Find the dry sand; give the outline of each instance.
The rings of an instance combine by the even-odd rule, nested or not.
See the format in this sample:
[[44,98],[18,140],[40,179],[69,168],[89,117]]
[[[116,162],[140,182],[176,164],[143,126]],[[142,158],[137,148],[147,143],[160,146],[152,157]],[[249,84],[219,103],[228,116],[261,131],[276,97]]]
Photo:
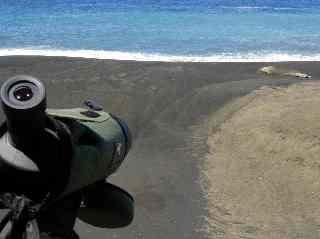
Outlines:
[[213,238],[320,238],[320,115],[320,84],[315,82],[290,85],[288,88],[272,87],[263,87],[249,94],[230,103],[212,115],[210,125],[211,135],[208,139],[210,152],[202,169],[204,174],[203,182],[204,187],[207,192],[209,216],[208,221],[209,225],[207,229]]

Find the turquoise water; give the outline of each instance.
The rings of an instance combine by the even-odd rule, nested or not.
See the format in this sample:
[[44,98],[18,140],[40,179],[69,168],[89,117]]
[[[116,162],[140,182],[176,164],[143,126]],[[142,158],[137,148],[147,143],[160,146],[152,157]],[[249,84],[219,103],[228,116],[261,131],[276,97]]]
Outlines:
[[28,0],[2,0],[0,4],[0,55],[25,54],[84,56],[97,58],[152,59],[211,61],[240,59],[265,60],[318,59],[320,55],[320,1],[249,1],[231,0],[227,1],[189,0],[174,1],[170,0],[153,1],[112,0],[108,1],[100,0],[93,1],[83,0],[40,0],[36,1]]

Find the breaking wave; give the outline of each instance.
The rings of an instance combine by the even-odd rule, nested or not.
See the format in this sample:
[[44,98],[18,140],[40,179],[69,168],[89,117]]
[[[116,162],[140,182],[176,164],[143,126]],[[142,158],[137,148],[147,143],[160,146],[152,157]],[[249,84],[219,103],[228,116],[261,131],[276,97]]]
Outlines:
[[309,55],[273,52],[242,53],[232,54],[234,53],[224,53],[206,56],[196,55],[178,55],[154,54],[135,52],[108,51],[100,50],[70,50],[48,49],[13,48],[15,49],[0,49],[0,56],[46,56],[69,57],[79,58],[100,59],[122,60],[137,61],[148,61],[171,62],[276,62],[299,61],[320,61],[320,53],[312,54]]
[[313,8],[315,8],[315,6],[309,7],[281,7],[263,6],[221,6],[217,8],[219,8],[233,10],[307,10]]

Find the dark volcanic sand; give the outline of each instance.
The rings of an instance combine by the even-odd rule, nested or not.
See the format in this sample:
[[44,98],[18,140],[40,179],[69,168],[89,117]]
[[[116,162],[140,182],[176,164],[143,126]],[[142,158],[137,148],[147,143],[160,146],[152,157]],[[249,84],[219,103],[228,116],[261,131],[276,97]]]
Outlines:
[[[212,237],[206,231],[206,219],[209,213],[206,208],[208,204],[200,182],[201,168],[209,151],[207,143],[209,117],[229,101],[252,91],[264,85],[284,86],[302,80],[294,77],[267,77],[256,72],[259,67],[278,64],[262,63],[168,63],[78,59],[51,57],[0,57],[0,83],[15,74],[28,74],[43,80],[47,88],[48,107],[55,108],[79,107],[85,99],[92,99],[104,106],[105,111],[112,112],[127,121],[134,135],[134,144],[125,163],[111,180],[130,191],[134,195],[136,202],[136,215],[133,223],[129,227],[121,229],[98,229],[80,222],[76,225],[76,229],[82,238],[167,238],[207,238]],[[281,65],[306,72],[313,76],[313,81],[320,78],[320,63],[297,63],[282,63]]]

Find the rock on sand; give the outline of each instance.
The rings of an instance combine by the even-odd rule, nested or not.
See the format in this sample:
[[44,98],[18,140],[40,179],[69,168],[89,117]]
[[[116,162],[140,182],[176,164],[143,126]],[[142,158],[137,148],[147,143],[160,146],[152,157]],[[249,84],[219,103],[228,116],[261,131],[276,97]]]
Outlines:
[[276,66],[267,66],[259,69],[258,71],[267,75],[277,75],[288,76],[292,76],[300,78],[311,78],[311,76],[305,73],[294,70],[287,69],[275,67]]

